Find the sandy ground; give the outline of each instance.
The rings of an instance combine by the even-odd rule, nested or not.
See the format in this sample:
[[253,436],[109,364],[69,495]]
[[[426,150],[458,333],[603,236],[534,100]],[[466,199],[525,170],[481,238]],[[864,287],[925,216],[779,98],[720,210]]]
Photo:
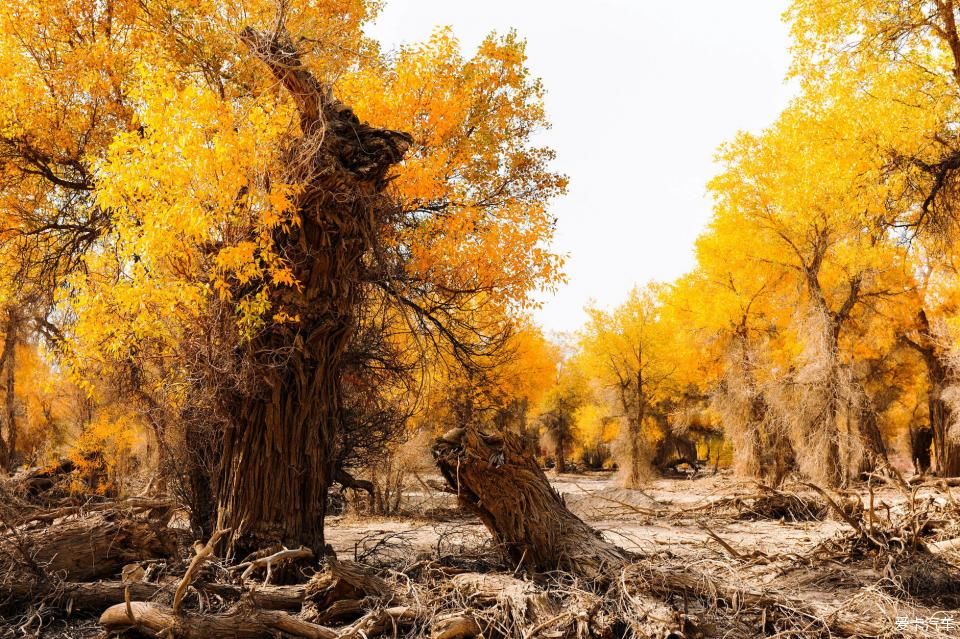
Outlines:
[[[613,542],[663,565],[688,567],[743,592],[774,592],[829,615],[843,615],[857,619],[871,618],[883,637],[960,637],[960,551],[914,569],[914,560],[900,561],[892,574],[889,557],[866,553],[848,555],[852,527],[832,513],[820,521],[797,522],[743,517],[761,491],[754,482],[738,480],[726,471],[685,479],[655,479],[639,490],[622,489],[610,473],[550,475],[551,482],[570,508]],[[458,508],[453,495],[429,492],[420,483],[404,497],[409,509],[403,516],[377,518],[353,514],[327,520],[327,538],[340,556],[390,564],[456,557],[502,556],[491,550],[491,537],[476,518]],[[765,617],[728,611],[720,618],[714,609],[691,610],[692,615],[717,626],[707,636],[739,637],[770,636],[827,636],[816,632],[780,635],[773,631],[759,631]],[[893,516],[897,521],[907,509],[907,492],[884,485],[872,490],[875,517]],[[916,501],[944,499],[944,493],[921,490],[915,496]],[[957,625],[947,628],[926,623],[947,614]],[[784,489],[814,496],[807,487],[792,484]],[[916,597],[897,595],[909,580]],[[857,488],[863,503],[870,503],[869,491],[863,485]],[[956,535],[955,525],[941,521],[945,534]],[[501,564],[486,569],[511,571],[513,567]],[[907,618],[914,626],[900,627]],[[687,600],[672,602],[686,608]],[[429,484],[437,478],[420,477]]]
[[[612,473],[595,473],[584,475],[551,475],[551,481],[570,509],[618,545],[642,553],[669,552],[679,556],[701,554],[708,548],[722,549],[699,524],[703,523],[735,548],[747,553],[757,550],[769,554],[784,552],[803,552],[837,533],[845,525],[832,520],[810,522],[740,521],[728,517],[710,518],[711,505],[732,497],[752,495],[757,491],[751,484],[734,480],[726,473],[694,479],[656,479],[640,490],[621,489]],[[353,557],[380,540],[419,555],[425,555],[489,537],[479,521],[457,510],[454,497],[440,494],[428,495],[421,489],[406,494],[405,499],[411,514],[397,517],[372,517],[349,515],[328,519],[326,538],[340,556]],[[420,516],[428,509],[444,512],[442,518]]]

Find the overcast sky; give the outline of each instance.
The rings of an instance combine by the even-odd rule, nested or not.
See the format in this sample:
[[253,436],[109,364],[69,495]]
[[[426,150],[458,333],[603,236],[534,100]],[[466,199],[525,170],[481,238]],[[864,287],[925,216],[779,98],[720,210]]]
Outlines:
[[368,32],[389,49],[426,39],[437,26],[451,25],[469,56],[487,33],[515,28],[528,42],[529,66],[547,87],[546,108],[554,127],[541,137],[558,152],[556,167],[571,177],[569,193],[552,206],[559,223],[555,249],[568,255],[566,270],[569,282],[547,299],[536,317],[548,331],[572,331],[584,322],[583,308],[591,299],[606,307],[623,301],[632,286],[652,280],[669,281],[693,266],[693,242],[709,219],[710,205],[704,185],[717,170],[712,158],[718,145],[742,129],[758,130],[771,123],[790,98],[791,88],[783,82],[789,61],[787,27],[780,21],[786,0],[589,0],[387,0],[384,11]]

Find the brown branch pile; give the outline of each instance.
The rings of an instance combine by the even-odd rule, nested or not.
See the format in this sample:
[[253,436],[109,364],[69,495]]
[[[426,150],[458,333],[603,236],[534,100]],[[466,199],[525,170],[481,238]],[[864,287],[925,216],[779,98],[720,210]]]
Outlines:
[[762,493],[752,499],[738,499],[737,503],[741,519],[761,519],[780,520],[792,522],[824,520],[828,512],[827,504],[819,499],[772,488],[761,484],[760,486]]
[[[793,521],[825,509],[846,528],[808,553],[785,558],[748,549],[703,525],[718,556],[694,561],[667,553],[639,555],[615,549],[570,516],[562,520],[581,545],[595,544],[607,553],[583,558],[571,552],[557,570],[536,569],[523,562],[522,533],[500,534],[501,547],[480,546],[501,558],[485,559],[442,539],[432,553],[392,552],[396,539],[368,540],[355,552],[365,563],[326,557],[321,563],[309,549],[272,547],[232,564],[222,559],[223,530],[188,551],[183,532],[169,526],[178,519],[170,503],[146,498],[55,508],[42,512],[20,506],[3,510],[0,546],[0,627],[17,628],[21,634],[34,634],[54,616],[75,620],[99,614],[99,628],[113,633],[198,639],[287,636],[327,639],[413,636],[436,639],[600,637],[892,637],[896,618],[910,610],[956,608],[960,571],[951,558],[960,548],[960,510],[947,487],[903,485],[900,499],[867,497],[862,504],[810,485],[803,494],[765,488],[724,507],[764,509],[768,517]],[[528,491],[559,512],[564,503],[542,490],[539,475],[522,473],[523,452],[506,447],[502,458],[479,457],[486,466],[520,480],[511,486],[536,486]],[[829,580],[838,570],[865,575],[857,587],[834,599],[810,597],[798,588],[811,579]],[[505,520],[491,503],[492,491],[460,456],[459,486],[481,500],[492,523]],[[497,449],[501,443],[479,439],[470,446]],[[528,499],[522,503],[528,512],[541,504]],[[792,578],[788,564],[804,566]],[[560,537],[545,540],[566,549]]]

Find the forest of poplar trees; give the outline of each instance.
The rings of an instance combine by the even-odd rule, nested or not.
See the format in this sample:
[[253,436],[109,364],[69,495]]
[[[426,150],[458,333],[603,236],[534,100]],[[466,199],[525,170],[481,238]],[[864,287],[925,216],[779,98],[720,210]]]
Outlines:
[[543,132],[549,129],[547,88],[529,69],[523,33],[492,34],[467,53],[450,28],[389,53],[364,31],[382,8],[376,0],[20,0],[0,9],[0,639],[63,637],[430,639],[956,637],[960,631],[960,405],[960,8],[951,0],[794,0],[786,13],[795,96],[769,127],[730,138],[717,152],[718,173],[707,185],[713,214],[695,245],[695,267],[674,281],[639,283],[612,308],[591,304],[578,331],[556,335],[538,325],[537,308],[565,282],[565,255],[554,248],[555,206],[576,176],[560,174]]

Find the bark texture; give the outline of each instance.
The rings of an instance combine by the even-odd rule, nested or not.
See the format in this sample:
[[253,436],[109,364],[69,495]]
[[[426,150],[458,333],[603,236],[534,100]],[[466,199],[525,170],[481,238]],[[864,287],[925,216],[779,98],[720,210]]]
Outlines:
[[154,520],[130,519],[98,514],[87,518],[63,522],[40,529],[21,529],[0,538],[0,606],[53,597],[62,604],[81,603],[75,607],[104,603],[99,595],[107,596],[108,592],[98,592],[94,584],[77,584],[117,574],[126,564],[147,559],[165,559],[177,556],[177,532]]
[[249,344],[247,357],[256,373],[256,388],[227,401],[233,420],[225,432],[219,492],[217,529],[232,528],[231,548],[238,553],[280,543],[290,546],[305,545],[321,554],[327,490],[332,480],[336,437],[342,408],[341,362],[356,323],[356,310],[361,302],[363,258],[377,240],[387,169],[400,161],[412,140],[407,134],[366,126],[305,68],[284,30],[268,35],[246,29],[241,38],[291,96],[299,112],[302,137],[290,147],[288,163],[291,178],[304,187],[297,204],[301,225],[276,235],[277,252],[287,257],[300,288],[276,288],[270,301],[301,320],[297,324],[270,325]]
[[562,570],[571,572],[589,581],[604,583],[615,577],[631,557],[630,553],[610,543],[567,508],[519,437],[511,432],[488,434],[469,426],[453,438],[448,434],[434,443],[433,454],[438,468],[465,506],[477,513],[496,541],[502,545],[513,562],[535,572]]
[[942,476],[947,477],[960,476],[960,443],[950,436],[950,428],[955,418],[951,406],[943,398],[943,393],[954,381],[948,362],[947,354],[940,345],[925,313],[922,309],[918,315],[918,337],[914,339],[905,336],[901,339],[919,354],[927,368],[929,384],[928,397],[928,414],[935,455],[936,471]]
[[183,639],[218,639],[226,637],[233,639],[258,639],[284,634],[312,639],[336,639],[337,633],[328,628],[307,622],[284,612],[241,607],[229,613],[221,615],[189,614],[176,615],[170,608],[159,604],[144,602],[133,602],[113,605],[100,616],[100,622],[106,631],[116,633],[134,629],[150,637],[168,636]]
[[177,552],[176,531],[160,526],[154,521],[117,518],[105,515],[96,515],[88,518],[64,522],[41,529],[23,532],[0,539],[0,575],[8,568],[22,572],[31,565],[42,567],[47,574],[57,574],[66,579],[77,581],[88,581],[115,574],[127,563],[143,559],[172,557]]
[[[57,583],[52,598],[47,598],[48,602],[73,611],[102,611],[111,606],[125,602],[127,594],[135,601],[149,601],[159,598],[172,596],[178,580],[169,580],[162,584],[143,582],[126,583],[121,581],[71,582]],[[254,591],[230,584],[214,583],[195,583],[191,586],[205,595],[235,602],[245,595],[257,608],[268,610],[299,611],[303,603],[305,585],[271,585],[257,584]],[[37,595],[35,584],[20,581],[0,587],[0,593],[7,595],[14,601],[26,601],[29,597]]]

